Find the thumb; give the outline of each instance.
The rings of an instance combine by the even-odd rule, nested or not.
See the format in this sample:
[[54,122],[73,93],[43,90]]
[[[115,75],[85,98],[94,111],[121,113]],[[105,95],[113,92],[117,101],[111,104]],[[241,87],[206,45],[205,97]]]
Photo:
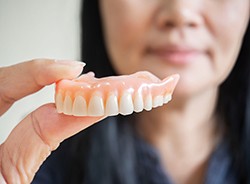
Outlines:
[[36,172],[45,159],[50,155],[51,151],[55,150],[63,140],[73,135],[95,123],[105,117],[79,117],[67,116],[62,114],[58,114],[54,104],[46,104],[36,110],[30,114],[15,127],[7,139],[0,147],[0,183],[30,183],[32,180]]
[[71,61],[67,61],[44,59],[38,59],[29,61],[18,63],[18,64],[6,67],[0,67],[0,115],[4,113],[14,102],[22,98],[39,90],[43,87],[58,81],[62,79],[72,79],[78,76],[81,72],[85,64],[81,62]]

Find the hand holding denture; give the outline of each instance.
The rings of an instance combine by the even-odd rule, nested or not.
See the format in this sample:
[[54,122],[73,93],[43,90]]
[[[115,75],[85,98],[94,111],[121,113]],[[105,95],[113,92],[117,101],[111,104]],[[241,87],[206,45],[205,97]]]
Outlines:
[[[39,167],[54,149],[55,150],[63,140],[73,135],[104,118],[105,117],[79,117],[67,116],[63,114],[58,114],[54,104],[50,103],[39,107],[24,118],[12,131],[8,137],[0,147],[0,184],[13,183],[30,183]],[[0,67],[0,116],[4,114],[11,106],[16,101],[43,88],[44,86],[52,84],[62,79],[72,79],[77,77],[82,71],[84,63],[80,62],[52,60],[48,59],[38,59],[30,61],[23,62],[10,66],[4,67]]]
[[149,72],[140,72],[130,75],[108,77],[98,79],[94,77],[93,73],[89,73],[76,78],[81,72],[84,64],[80,62],[66,61],[59,61],[43,59],[39,59],[21,63],[7,67],[0,67],[0,115],[4,114],[13,103],[18,100],[43,88],[44,86],[56,83],[56,106],[52,103],[43,105],[32,112],[23,119],[12,131],[7,139],[0,147],[0,183],[30,183],[39,167],[50,154],[54,150],[57,148],[62,141],[108,116],[120,114],[126,115],[130,114],[134,111],[139,112],[143,110],[150,110],[154,107],[160,106],[167,102],[171,99],[171,95],[178,80],[178,75],[174,75],[161,80]]

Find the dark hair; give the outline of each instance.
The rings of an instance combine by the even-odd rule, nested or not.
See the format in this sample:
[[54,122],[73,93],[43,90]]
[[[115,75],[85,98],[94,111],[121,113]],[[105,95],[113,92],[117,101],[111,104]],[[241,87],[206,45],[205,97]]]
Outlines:
[[250,169],[250,113],[250,59],[250,26],[249,23],[247,28],[239,55],[235,65],[232,71],[228,77],[220,87],[217,109],[218,114],[222,120],[226,129],[226,137],[229,141],[232,154],[234,162],[233,162],[240,180],[239,183],[250,183],[250,175],[249,177]]
[[87,64],[85,67],[84,72],[93,71],[94,71],[97,77],[109,76],[110,75],[115,75],[115,72],[110,63],[109,60],[104,41],[102,27],[100,18],[100,14],[98,6],[99,6],[98,0],[93,0],[91,1],[85,0],[83,1],[82,12],[82,17],[81,21],[82,29],[82,53],[81,51],[83,62],[84,60]]
[[[134,120],[130,116],[126,117],[117,117],[109,118],[85,131],[81,141],[78,142],[78,158],[86,158],[82,161],[78,160],[81,166],[83,173],[83,178],[81,178],[82,173],[78,175],[78,179],[92,184],[105,183],[115,183],[132,184],[137,183],[135,168],[135,156],[133,140],[133,130],[129,122]],[[217,109],[217,112],[226,130],[226,137],[229,142],[233,159],[233,163],[239,178],[239,183],[250,183],[250,158],[250,117],[249,113],[250,107],[250,93],[249,88],[250,84],[250,80],[249,76],[250,72],[250,30],[248,26],[237,62],[231,73],[224,83],[220,87]],[[87,64],[84,71],[94,71],[98,77],[116,74],[110,63],[108,55],[105,46],[99,9],[98,0],[84,0],[82,10],[82,58]]]

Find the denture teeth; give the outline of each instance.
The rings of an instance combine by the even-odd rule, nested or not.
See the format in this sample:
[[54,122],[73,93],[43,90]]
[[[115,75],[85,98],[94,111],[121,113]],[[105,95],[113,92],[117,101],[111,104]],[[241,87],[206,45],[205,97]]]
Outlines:
[[174,89],[179,78],[179,75],[173,75],[161,80],[149,72],[139,72],[134,74],[121,76],[112,76],[105,78],[106,77],[99,79],[94,77],[93,73],[87,74],[72,80],[61,80],[56,83],[56,91],[55,98],[57,111],[68,115],[83,116],[101,116],[105,115],[110,116],[119,114],[126,115],[131,114],[134,112],[140,112],[144,110],[149,111],[153,108],[157,107],[169,102],[171,100]]
[[76,116],[86,116],[87,114],[87,109],[86,100],[81,96],[77,96],[74,101],[72,110],[72,114]]
[[152,109],[152,98],[151,94],[148,94],[145,99],[144,104],[144,109],[148,111]]
[[141,93],[137,92],[136,92],[134,97],[134,101],[133,106],[134,104],[134,110],[135,112],[139,112],[143,111],[143,106],[144,106],[143,102],[143,98]]
[[61,93],[58,93],[55,98],[56,105],[57,111],[58,113],[62,113],[63,111],[63,98]]
[[171,94],[166,94],[163,99],[164,104],[165,103],[168,103],[170,100],[171,102],[172,96]]
[[72,115],[72,100],[70,96],[68,95],[66,95],[63,106],[63,110],[64,114],[68,115]]
[[125,115],[127,115],[133,113],[134,108],[133,105],[132,97],[130,93],[124,92],[124,93],[121,97],[119,102],[119,106],[120,114]]
[[88,109],[88,115],[91,116],[100,116],[104,115],[104,108],[103,99],[98,94],[94,94],[91,98],[89,102]]
[[105,114],[110,116],[119,114],[118,101],[116,96],[112,94],[113,95],[109,95],[107,100],[106,103]]
[[164,105],[163,104],[163,96],[161,95],[154,97],[153,102],[153,106],[152,104],[153,108],[160,106]]

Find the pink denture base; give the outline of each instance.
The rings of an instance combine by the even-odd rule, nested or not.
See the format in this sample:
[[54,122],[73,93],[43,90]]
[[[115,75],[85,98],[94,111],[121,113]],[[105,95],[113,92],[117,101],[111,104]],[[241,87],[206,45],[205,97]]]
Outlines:
[[60,93],[64,97],[68,94],[73,100],[77,96],[81,96],[85,98],[87,103],[93,94],[100,95],[104,100],[108,95],[113,94],[119,97],[119,96],[125,92],[129,93],[133,96],[135,92],[139,92],[144,96],[150,94],[153,96],[161,95],[172,94],[175,87],[177,83],[179,78],[179,74],[172,75],[162,80],[161,80],[152,74],[148,72],[142,71],[144,72],[139,72],[129,75],[114,76],[101,78],[96,78],[92,72],[82,75],[79,78],[71,80],[64,79],[56,83],[56,94]]

